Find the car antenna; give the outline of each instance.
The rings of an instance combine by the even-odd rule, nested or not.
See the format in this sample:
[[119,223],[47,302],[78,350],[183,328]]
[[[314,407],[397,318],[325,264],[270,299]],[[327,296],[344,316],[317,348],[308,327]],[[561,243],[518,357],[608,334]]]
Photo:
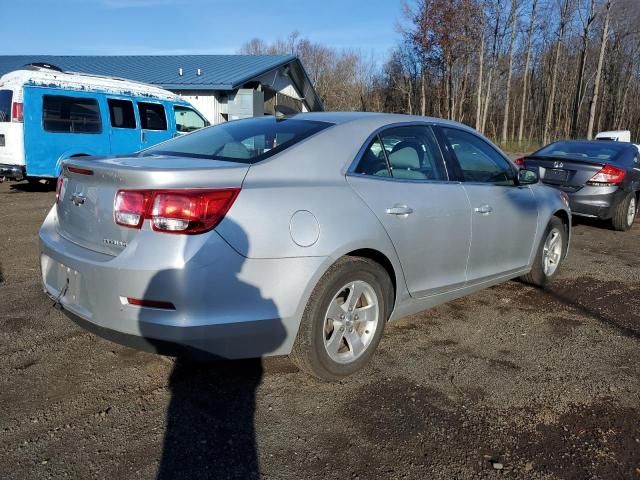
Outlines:
[[294,115],[298,113],[300,113],[299,112],[292,108],[285,105],[277,105],[274,107],[274,111],[276,118],[281,119],[285,118],[287,116]]

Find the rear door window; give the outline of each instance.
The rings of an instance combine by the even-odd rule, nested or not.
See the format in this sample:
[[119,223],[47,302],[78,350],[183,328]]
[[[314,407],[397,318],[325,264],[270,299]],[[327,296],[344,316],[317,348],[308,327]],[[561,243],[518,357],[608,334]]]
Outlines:
[[0,122],[7,122],[11,121],[11,116],[12,100],[13,94],[12,90],[0,90]]
[[132,101],[116,99],[108,99],[108,103],[109,109],[111,126],[117,128],[136,129],[136,123],[133,105]]
[[448,180],[441,153],[433,132],[429,126],[413,125],[391,128],[382,132],[370,145],[356,169],[356,173],[360,173],[378,176],[390,176],[394,178],[409,180]]
[[188,133],[197,130],[206,126],[206,121],[196,112],[190,108],[182,106],[174,106],[174,111],[177,131],[183,133]]
[[179,137],[142,151],[140,155],[166,155],[230,161],[251,164],[269,157],[332,125],[331,123],[307,120],[285,119],[278,119],[274,117],[258,117],[238,121],[234,121],[199,130],[191,134]]
[[165,110],[163,104],[151,103],[141,103],[138,103],[138,107],[141,125],[141,129],[161,131],[167,130],[167,120]]
[[57,95],[44,95],[43,100],[43,126],[45,131],[57,133],[68,133],[93,134],[101,132],[101,123],[100,110],[96,99],[92,98],[76,97]]

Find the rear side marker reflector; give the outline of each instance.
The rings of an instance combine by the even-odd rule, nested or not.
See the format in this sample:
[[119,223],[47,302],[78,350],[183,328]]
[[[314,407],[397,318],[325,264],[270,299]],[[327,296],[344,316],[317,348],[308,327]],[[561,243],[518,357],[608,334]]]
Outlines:
[[175,307],[171,302],[161,301],[142,299],[137,299],[128,297],[126,302],[130,305],[151,308],[170,310],[175,310]]
[[71,166],[67,167],[68,171],[76,174],[85,175],[92,175],[94,174],[93,170],[89,169]]
[[233,204],[239,193],[240,188],[229,188],[212,190],[196,189],[170,190],[121,190],[117,192],[114,204],[114,219],[117,225],[140,229],[145,219],[149,219],[153,230],[166,233],[183,234],[199,234],[213,229],[224,217]]

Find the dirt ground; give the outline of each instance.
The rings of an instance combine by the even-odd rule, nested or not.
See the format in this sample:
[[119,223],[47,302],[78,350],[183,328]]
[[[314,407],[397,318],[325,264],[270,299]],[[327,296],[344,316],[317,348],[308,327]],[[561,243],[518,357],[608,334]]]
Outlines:
[[379,350],[370,365],[361,373],[341,383],[320,383],[299,372],[284,358],[202,365],[178,362],[119,346],[83,331],[55,309],[42,292],[39,277],[37,231],[55,197],[51,191],[35,191],[26,184],[0,183],[0,479],[118,478],[417,479],[484,478],[640,478],[640,225],[626,233],[615,232],[601,223],[576,223],[570,254],[555,285],[546,292],[513,281],[388,325]]

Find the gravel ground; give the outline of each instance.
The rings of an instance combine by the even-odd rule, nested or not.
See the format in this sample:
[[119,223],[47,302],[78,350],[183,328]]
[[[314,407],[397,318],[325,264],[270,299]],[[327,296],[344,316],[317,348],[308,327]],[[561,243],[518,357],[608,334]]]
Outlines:
[[571,251],[558,280],[547,292],[512,281],[389,325],[373,362],[361,373],[339,384],[320,383],[297,371],[285,358],[203,365],[183,363],[118,346],[83,331],[52,307],[39,286],[37,231],[55,196],[51,191],[36,191],[26,184],[0,183],[0,479],[79,478],[235,478],[380,479],[523,478],[640,478],[640,285],[639,226],[626,233],[615,232],[600,223],[576,223]]

